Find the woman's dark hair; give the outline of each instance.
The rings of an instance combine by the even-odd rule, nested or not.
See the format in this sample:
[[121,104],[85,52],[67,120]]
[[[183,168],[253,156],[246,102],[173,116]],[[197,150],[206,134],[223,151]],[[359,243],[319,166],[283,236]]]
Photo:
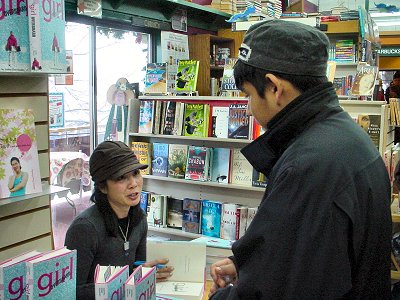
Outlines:
[[280,78],[289,82],[302,93],[314,87],[323,83],[327,82],[327,76],[319,77],[297,75],[293,75],[285,74],[273,71],[269,71],[247,65],[239,60],[235,65],[234,70],[234,74],[236,86],[240,89],[242,89],[244,83],[247,82],[251,83],[255,88],[257,92],[260,97],[264,97],[265,90],[270,82],[265,76],[268,73],[272,74]]
[[[103,182],[94,183],[94,189],[93,193],[90,198],[91,201],[96,204],[100,212],[103,214],[107,231],[111,233],[115,232],[116,226],[117,226],[114,221],[114,214],[110,205],[108,199],[107,195],[103,193],[100,189],[106,188],[106,181],[101,181]],[[130,219],[130,228],[137,225],[140,221],[144,214],[141,209],[139,204],[135,206],[130,208],[128,216]]]
[[394,79],[400,78],[400,71],[396,71],[393,76],[393,80]]
[[16,157],[12,157],[10,161],[10,163],[11,165],[13,161],[17,161],[20,165],[20,160]]

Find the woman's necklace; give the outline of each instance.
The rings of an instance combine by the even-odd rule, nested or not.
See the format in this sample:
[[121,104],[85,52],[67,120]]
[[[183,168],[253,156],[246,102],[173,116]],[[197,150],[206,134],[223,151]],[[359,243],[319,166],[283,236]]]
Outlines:
[[130,220],[128,216],[128,221],[126,229],[126,233],[124,235],[124,232],[122,230],[120,225],[118,225],[120,231],[124,239],[124,250],[127,251],[129,250],[129,242],[127,238],[128,238],[128,233],[130,222]]

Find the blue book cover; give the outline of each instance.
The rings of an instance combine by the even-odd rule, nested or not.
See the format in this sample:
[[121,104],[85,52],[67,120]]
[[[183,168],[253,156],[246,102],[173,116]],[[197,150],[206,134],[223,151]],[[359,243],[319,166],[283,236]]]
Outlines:
[[205,200],[202,201],[201,228],[201,233],[206,236],[215,237],[219,238],[220,236],[221,221],[222,203],[217,201]]
[[28,21],[27,0],[8,0],[0,2],[0,71],[20,71],[22,72],[30,70],[29,31],[28,26]]
[[167,94],[167,83],[166,85],[167,77],[167,63],[148,63],[146,67],[145,84],[143,94]]
[[221,248],[226,249],[231,249],[231,247],[234,241],[213,237],[201,236],[201,237],[191,240],[191,242],[195,242],[204,243],[209,247]]
[[154,110],[154,102],[149,100],[145,100],[140,102],[139,117],[139,127],[138,132],[141,133],[152,133],[153,124]]
[[147,210],[149,195],[149,193],[145,191],[142,191],[140,197],[140,207],[145,213],[146,214],[147,214]]
[[183,209],[182,226],[182,230],[186,232],[196,233],[200,233],[201,229],[201,209],[202,201],[197,199],[194,199],[184,198],[183,203]]
[[26,260],[31,259],[41,254],[36,251],[32,251],[27,253],[22,254],[16,257],[0,263],[0,299],[26,299],[26,286],[27,282],[26,277]]
[[30,50],[30,62],[32,71],[41,72],[65,73],[67,70],[67,65],[65,47],[65,9],[63,0],[54,0],[50,3],[49,1],[33,1],[28,5]]
[[135,270],[128,279],[125,284],[125,300],[135,300],[139,299],[154,300],[156,299],[156,267],[148,268],[140,266],[135,269]]
[[72,300],[76,299],[76,271],[77,255],[76,250],[69,250],[63,247],[62,249],[51,251],[37,258],[27,262],[27,278],[28,286],[27,291],[28,299],[64,299]]
[[152,152],[153,150],[152,157],[152,162],[151,167],[152,171],[152,175],[166,177],[168,176],[168,151],[169,145],[165,143],[153,143]]
[[[110,271],[110,268],[117,268],[115,267],[108,266],[107,271],[103,273],[99,270],[103,270],[104,266],[97,265],[95,273],[95,299],[98,300],[121,299],[125,299],[125,292],[124,285],[127,280],[129,276],[129,268],[127,265],[123,267],[118,267],[117,266],[118,270]],[[104,278],[100,277],[104,276]]]
[[229,181],[229,172],[230,156],[231,150],[228,148],[214,148],[213,150],[211,168],[211,181],[213,182],[224,183],[228,183]]

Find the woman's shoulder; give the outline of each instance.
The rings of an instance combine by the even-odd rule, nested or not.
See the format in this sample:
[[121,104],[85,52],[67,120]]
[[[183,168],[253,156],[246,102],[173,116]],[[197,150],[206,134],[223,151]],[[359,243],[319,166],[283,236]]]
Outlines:
[[71,227],[76,226],[80,227],[83,226],[89,226],[97,228],[104,226],[104,223],[103,218],[101,214],[97,208],[96,205],[92,205],[77,216],[76,216],[71,225]]

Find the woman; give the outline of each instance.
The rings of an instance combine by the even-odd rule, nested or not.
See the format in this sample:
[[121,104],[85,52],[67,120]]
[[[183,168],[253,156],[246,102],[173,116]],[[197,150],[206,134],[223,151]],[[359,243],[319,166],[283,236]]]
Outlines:
[[25,195],[25,192],[26,186],[29,176],[27,172],[22,172],[22,168],[20,162],[20,160],[16,157],[12,157],[10,161],[12,167],[13,173],[13,175],[9,177],[8,187],[10,192],[10,197],[16,196],[20,196]]
[[[94,182],[94,190],[91,199],[95,204],[84,211],[75,219],[67,231],[65,245],[69,249],[77,249],[77,299],[95,299],[94,280],[94,272],[97,264],[119,266],[129,265],[129,272],[133,271],[134,261],[146,261],[146,249],[147,223],[145,215],[139,206],[143,180],[139,170],[149,166],[140,164],[133,151],[123,142],[105,141],[98,145],[92,154],[89,161],[90,173]],[[173,268],[168,266],[157,270],[157,280],[164,280],[170,276]],[[167,258],[144,263],[146,267],[168,263]]]

